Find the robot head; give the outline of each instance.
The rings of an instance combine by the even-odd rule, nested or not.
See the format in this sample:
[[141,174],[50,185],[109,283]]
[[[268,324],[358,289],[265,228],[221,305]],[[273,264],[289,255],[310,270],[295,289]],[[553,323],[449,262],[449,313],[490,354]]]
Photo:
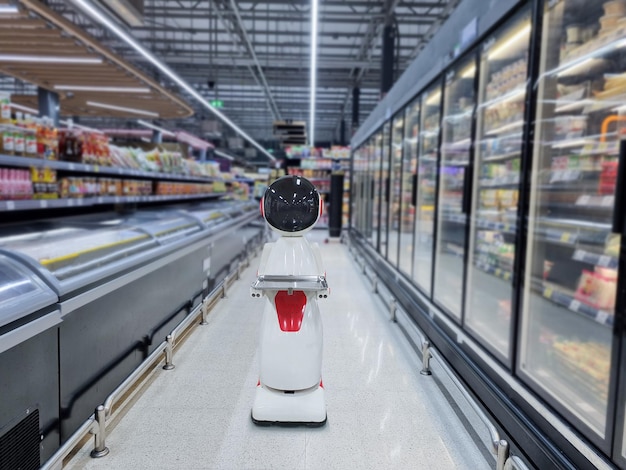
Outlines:
[[323,205],[318,192],[313,184],[303,177],[297,176],[284,176],[273,182],[266,191],[261,201],[261,212],[268,225],[275,231],[284,236],[301,236],[313,227],[321,215]]

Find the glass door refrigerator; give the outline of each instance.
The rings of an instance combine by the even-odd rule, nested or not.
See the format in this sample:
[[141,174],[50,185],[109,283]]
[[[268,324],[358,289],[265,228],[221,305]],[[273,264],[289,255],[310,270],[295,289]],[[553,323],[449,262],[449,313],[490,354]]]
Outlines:
[[380,240],[380,230],[381,190],[381,169],[382,135],[382,131],[378,131],[371,140],[370,157],[370,167],[369,171],[371,184],[370,185],[371,191],[370,198],[372,202],[371,211],[371,234],[372,246],[379,252]]
[[373,149],[372,138],[369,138],[365,144],[364,149],[364,156],[362,166],[363,198],[363,203],[361,207],[362,211],[362,217],[363,235],[369,243],[373,245],[372,216],[373,209],[372,206],[373,203],[372,198],[373,184],[371,166],[371,162],[373,158]]
[[436,83],[427,90],[421,97],[421,111],[420,115],[421,125],[419,131],[419,148],[417,176],[418,180],[415,209],[415,224],[413,272],[413,278],[417,286],[429,297],[431,296],[432,284],[433,251],[434,229],[434,217],[436,201],[437,167],[440,132],[441,106],[442,93],[440,83]]
[[390,194],[389,207],[388,256],[388,260],[394,267],[398,268],[398,260],[401,217],[403,160],[404,113],[402,111],[393,118],[391,130],[390,165],[390,177],[389,190]]
[[[622,226],[615,220],[623,217],[623,208],[616,211],[616,203],[623,204],[624,188],[616,184],[619,160],[619,140],[624,137],[626,90],[626,40],[625,25],[626,3],[618,1],[579,2],[546,1],[543,16],[543,39],[539,79],[530,207],[518,373],[529,385],[606,453],[610,453],[615,413],[616,376],[618,371],[615,317],[624,313],[616,310],[617,284],[624,272],[618,272]],[[617,460],[624,454],[624,446],[617,442]]]
[[476,54],[471,54],[447,74],[444,95],[444,110],[442,122],[442,136],[438,199],[438,216],[434,282],[434,301],[460,321],[462,314],[463,286],[467,229],[467,222],[469,209],[470,169],[473,119],[476,102],[475,90],[476,62]]
[[401,203],[399,267],[400,271],[409,277],[412,277],[412,266],[413,258],[415,214],[417,187],[417,159],[420,123],[420,99],[416,99],[405,108],[404,137],[404,146],[402,180],[402,190]]
[[509,366],[511,360],[512,304],[514,292],[513,281],[513,270],[515,259],[518,208],[523,127],[528,85],[528,56],[531,28],[530,9],[526,8],[502,27],[485,42],[480,55],[479,83],[471,219],[467,269],[465,312],[465,327],[473,333],[483,345]]
[[388,241],[389,219],[390,210],[389,206],[390,198],[390,158],[391,150],[390,146],[391,140],[391,127],[388,120],[383,127],[380,178],[380,210],[379,233],[379,251],[382,256],[388,258]]

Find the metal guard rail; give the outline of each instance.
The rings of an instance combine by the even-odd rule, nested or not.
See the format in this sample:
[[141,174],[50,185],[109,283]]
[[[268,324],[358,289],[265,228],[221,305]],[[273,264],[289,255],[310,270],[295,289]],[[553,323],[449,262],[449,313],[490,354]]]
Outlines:
[[185,318],[147,358],[108,396],[104,403],[96,407],[94,414],[89,417],[57,451],[54,455],[42,465],[41,470],[62,470],[63,461],[69,454],[81,441],[89,433],[94,435],[94,448],[91,452],[91,456],[95,458],[104,457],[109,453],[109,449],[106,445],[106,429],[107,423],[113,416],[113,408],[126,393],[135,386],[139,379],[165,354],[164,370],[170,370],[175,367],[172,362],[174,350],[191,325],[201,312],[201,325],[207,325],[207,315],[220,298],[226,298],[227,289],[239,278],[244,268],[250,266],[250,260],[257,256],[260,250],[257,245],[246,259],[238,264],[235,270],[228,274],[220,284],[195,308]]
[[[422,368],[419,374],[427,376],[431,375],[430,364],[430,358],[436,359],[442,369],[458,389],[463,397],[487,428],[490,437],[491,451],[496,456],[496,470],[529,470],[529,468],[518,456],[510,455],[509,442],[501,438],[499,431],[470,393],[450,368],[445,360],[433,346],[416,324],[412,323],[421,340]],[[379,281],[378,277],[374,272],[370,274],[367,270],[368,266],[364,257],[360,256],[350,242],[348,241],[349,250],[362,273],[370,282],[373,293],[378,294],[382,299],[386,303],[378,287]],[[397,302],[394,298],[390,298],[388,304],[391,320],[396,321]],[[349,241],[349,237],[345,237]]]

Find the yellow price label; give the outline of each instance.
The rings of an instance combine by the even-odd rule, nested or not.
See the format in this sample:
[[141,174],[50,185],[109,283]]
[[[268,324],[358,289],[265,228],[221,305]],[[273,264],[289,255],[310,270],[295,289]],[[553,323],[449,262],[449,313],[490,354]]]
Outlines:
[[565,232],[567,233],[563,233],[560,238],[560,241],[564,242],[568,242],[570,239],[570,235],[572,234]]
[[549,287],[546,287],[544,290],[544,294],[543,292],[544,297],[548,298],[552,298],[551,297],[553,293],[553,289]]

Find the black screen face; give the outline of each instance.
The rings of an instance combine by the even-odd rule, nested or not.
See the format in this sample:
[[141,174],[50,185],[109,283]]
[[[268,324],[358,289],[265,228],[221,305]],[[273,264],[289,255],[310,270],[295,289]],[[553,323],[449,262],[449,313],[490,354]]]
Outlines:
[[264,196],[264,217],[271,226],[281,231],[292,233],[303,231],[313,226],[318,219],[320,201],[318,192],[310,182],[304,178],[297,176],[286,176],[277,180],[268,187]]

